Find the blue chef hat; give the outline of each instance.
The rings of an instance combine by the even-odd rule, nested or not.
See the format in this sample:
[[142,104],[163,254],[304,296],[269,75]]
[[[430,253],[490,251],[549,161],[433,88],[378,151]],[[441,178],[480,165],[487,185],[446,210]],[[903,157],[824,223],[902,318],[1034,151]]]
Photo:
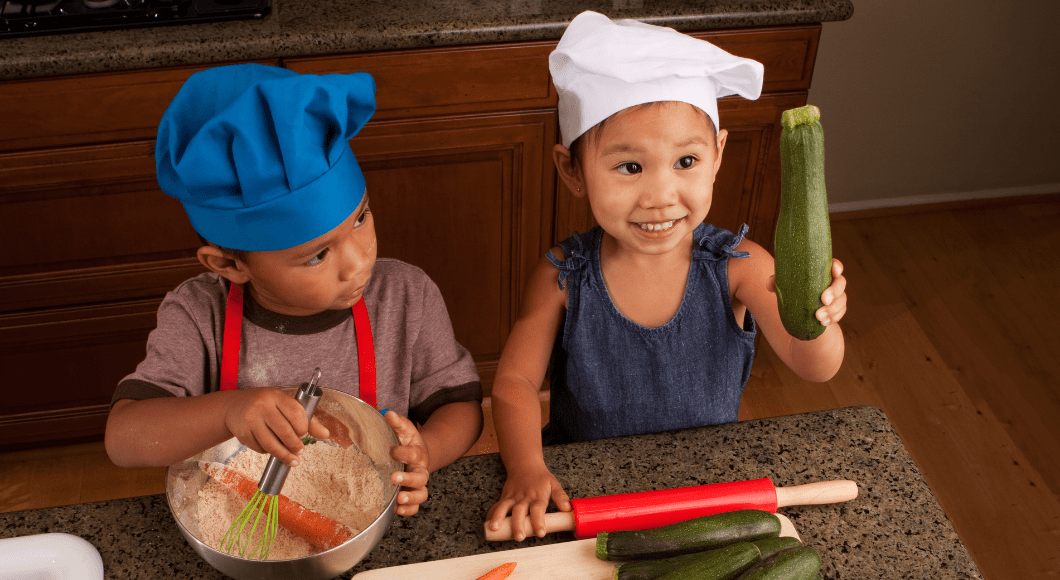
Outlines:
[[263,251],[286,249],[317,238],[340,224],[358,207],[367,185],[348,143],[375,112],[375,82],[369,74],[302,75],[286,69],[254,64],[215,67],[194,74],[186,81],[164,114],[158,130],[155,154],[158,181],[163,191],[182,202],[194,229],[210,242],[229,249]]

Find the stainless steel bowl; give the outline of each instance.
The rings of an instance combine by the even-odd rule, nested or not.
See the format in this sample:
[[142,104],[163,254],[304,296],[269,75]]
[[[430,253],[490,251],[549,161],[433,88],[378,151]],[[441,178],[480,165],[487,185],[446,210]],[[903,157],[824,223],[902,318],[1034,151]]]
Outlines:
[[[197,513],[198,493],[208,478],[194,462],[201,460],[227,463],[246,447],[234,438],[206,450],[182,463],[170,466],[167,471],[166,488],[167,502],[181,533],[196,552],[207,562],[219,571],[238,580],[263,580],[297,578],[307,580],[334,578],[356,565],[379,543],[393,520],[399,487],[390,482],[390,474],[402,465],[389,457],[389,449],[398,443],[397,437],[377,410],[359,399],[335,390],[323,388],[324,393],[316,410],[331,415],[349,430],[349,437],[372,459],[383,485],[383,505],[379,506],[380,512],[371,525],[352,539],[330,550],[302,558],[276,561],[251,560],[220,552],[199,540],[199,525]],[[295,387],[284,389],[293,394]]]

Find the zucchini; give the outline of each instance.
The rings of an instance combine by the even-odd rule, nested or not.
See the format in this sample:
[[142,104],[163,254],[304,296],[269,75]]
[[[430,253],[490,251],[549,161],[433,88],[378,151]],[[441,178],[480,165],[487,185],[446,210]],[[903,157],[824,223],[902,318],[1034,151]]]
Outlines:
[[780,522],[776,515],[763,510],[748,509],[719,513],[692,519],[649,530],[602,532],[597,535],[596,554],[602,560],[628,559],[657,559],[706,550],[741,541],[751,541],[779,536]]
[[777,553],[782,550],[802,545],[798,539],[790,537],[778,537],[759,540],[753,542],[759,549],[761,553],[761,559],[765,560],[772,557]]
[[738,577],[738,580],[809,580],[817,576],[821,566],[821,560],[819,554],[812,548],[805,545],[785,549],[751,567]]
[[782,173],[781,204],[774,240],[776,294],[781,320],[788,333],[801,340],[811,340],[823,333],[825,328],[815,317],[816,310],[822,306],[820,296],[831,282],[832,250],[828,209],[824,175],[824,143],[819,110],[814,105],[783,111],[780,144]]
[[693,559],[684,565],[659,577],[659,580],[733,580],[743,572],[760,561],[760,551],[754,544],[747,542],[739,542],[725,547],[696,554],[698,558]]
[[[697,559],[709,554],[723,550],[728,548],[719,548],[705,552],[696,552],[663,559],[649,560],[642,560],[624,563],[615,567],[614,580],[654,580],[668,573],[688,565]],[[797,539],[788,537],[776,537],[749,542],[758,548],[760,555],[760,559],[766,559],[782,549],[802,545]]]
[[617,565],[613,576],[614,580],[678,580],[687,579],[708,580],[731,580],[761,560],[759,549],[751,542],[738,542],[721,548],[686,554],[661,560],[645,560]]

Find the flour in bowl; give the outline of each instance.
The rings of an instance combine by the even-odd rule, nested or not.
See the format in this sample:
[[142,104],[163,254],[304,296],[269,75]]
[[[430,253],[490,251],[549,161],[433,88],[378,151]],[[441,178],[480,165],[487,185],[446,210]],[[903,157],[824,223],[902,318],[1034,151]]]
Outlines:
[[[281,493],[296,502],[348,526],[357,534],[368,527],[383,511],[383,484],[371,459],[354,445],[344,448],[324,442],[318,442],[304,447],[298,466],[291,468]],[[198,516],[202,542],[220,551],[220,541],[248,502],[215,480],[211,479],[199,490]],[[268,560],[283,560],[308,556],[320,551],[305,540],[281,526],[268,556]],[[238,470],[255,482],[259,481],[269,456],[245,448],[227,464],[230,469]],[[260,522],[250,545],[252,550],[257,543],[264,524]]]

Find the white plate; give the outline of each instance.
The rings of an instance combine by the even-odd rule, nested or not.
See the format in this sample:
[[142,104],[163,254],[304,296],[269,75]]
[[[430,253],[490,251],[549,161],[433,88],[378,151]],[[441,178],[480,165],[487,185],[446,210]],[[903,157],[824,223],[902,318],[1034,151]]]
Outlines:
[[48,533],[11,538],[0,539],[0,580],[55,580],[68,579],[101,580],[105,577],[101,556],[94,546],[80,537],[63,533]]

